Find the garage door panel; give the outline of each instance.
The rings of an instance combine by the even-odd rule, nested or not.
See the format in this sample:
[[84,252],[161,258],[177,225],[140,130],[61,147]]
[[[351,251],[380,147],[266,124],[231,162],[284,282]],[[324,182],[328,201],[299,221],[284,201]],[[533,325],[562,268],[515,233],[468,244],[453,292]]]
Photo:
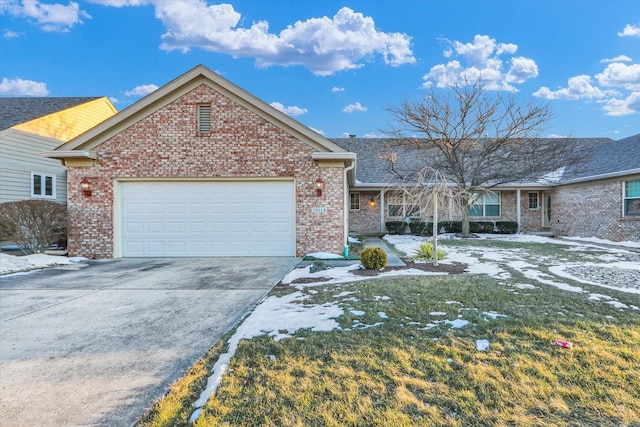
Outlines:
[[295,256],[295,195],[293,182],[275,182],[126,182],[121,184],[121,240],[122,256]]

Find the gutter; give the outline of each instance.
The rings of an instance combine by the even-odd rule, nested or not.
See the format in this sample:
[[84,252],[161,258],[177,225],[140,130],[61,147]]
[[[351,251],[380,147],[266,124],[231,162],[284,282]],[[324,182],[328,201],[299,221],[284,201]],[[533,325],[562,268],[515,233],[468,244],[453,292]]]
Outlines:
[[[356,160],[355,156],[350,162],[349,166],[345,167],[344,172],[344,213],[345,211],[344,220],[344,250],[343,255],[346,255],[348,251],[348,245],[349,223],[349,203],[350,205],[349,194],[350,188],[348,180],[348,172],[354,169],[356,165]],[[353,152],[348,154],[354,154]]]

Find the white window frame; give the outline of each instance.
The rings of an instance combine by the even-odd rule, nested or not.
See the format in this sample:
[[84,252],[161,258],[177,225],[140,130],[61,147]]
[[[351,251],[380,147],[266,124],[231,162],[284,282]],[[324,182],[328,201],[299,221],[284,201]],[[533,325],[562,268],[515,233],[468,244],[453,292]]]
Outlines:
[[[474,193],[474,201],[473,205],[469,209],[469,216],[472,218],[481,218],[486,217],[497,218],[501,217],[501,192],[497,191],[482,191],[484,192]],[[489,193],[497,196],[498,202],[498,215],[487,215],[486,209],[487,205],[486,201],[486,197]],[[482,206],[482,215],[472,215],[471,210],[473,206]],[[491,206],[495,206],[495,204],[488,204]]]
[[[56,174],[36,172],[31,172],[30,188],[31,198],[56,199]],[[40,184],[41,194],[34,193],[34,185],[37,176],[40,180]],[[51,178],[51,184],[52,194],[47,196],[46,191],[46,182],[47,178]]]
[[[212,111],[211,104],[197,104],[197,134],[211,134],[212,128],[212,122],[211,115]],[[207,116],[207,120],[202,120],[205,115]]]
[[[417,215],[409,216],[412,218],[419,219],[421,216],[421,206],[418,204],[414,204],[408,203],[408,195],[403,193],[402,194],[394,193],[390,193],[387,199],[387,219],[405,219],[408,215],[410,206],[416,206],[418,209]],[[389,209],[391,205],[398,206],[402,206],[401,212],[403,214],[399,216],[396,215],[392,216]],[[399,199],[403,199],[400,201]]]
[[638,203],[640,203],[640,196],[628,197],[627,194],[627,187],[629,183],[636,183],[636,182],[640,183],[640,180],[632,180],[630,181],[624,181],[622,188],[622,216],[629,218],[640,218],[640,215],[628,215],[627,210],[627,201],[632,200],[638,200]]
[[[361,200],[359,192],[350,192],[350,202],[349,207],[351,211],[359,211],[360,209],[360,204]],[[356,207],[353,206],[355,205]]]
[[[537,192],[528,192],[528,209],[531,210],[539,210],[540,208],[540,197],[539,192],[535,191]],[[531,203],[532,199],[531,197],[534,193],[535,195],[535,208],[534,206],[533,208]]]

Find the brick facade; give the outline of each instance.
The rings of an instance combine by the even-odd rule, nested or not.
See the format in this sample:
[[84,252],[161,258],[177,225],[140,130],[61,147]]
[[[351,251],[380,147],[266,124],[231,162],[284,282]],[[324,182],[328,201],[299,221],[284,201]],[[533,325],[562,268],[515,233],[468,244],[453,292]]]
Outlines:
[[[555,235],[564,236],[593,237],[615,241],[640,241],[640,217],[623,217],[623,205],[622,198],[624,181],[618,179],[605,181],[588,182],[556,188],[552,193],[551,227]],[[635,181],[640,178],[637,176],[628,178]]]
[[[341,253],[344,240],[344,198],[345,184],[343,167],[321,167],[311,157],[313,148],[282,129],[205,84],[201,84],[168,104],[152,112],[103,142],[94,149],[98,154],[96,165],[89,167],[68,167],[69,250],[71,254],[95,258],[110,258],[114,256],[114,223],[118,214],[114,202],[119,195],[114,194],[115,183],[121,179],[208,179],[231,178],[246,179],[293,178],[295,183],[296,205],[296,256],[315,251]],[[204,103],[212,103],[212,130],[210,134],[197,134],[197,105]],[[94,187],[92,197],[87,197],[81,192],[79,182],[87,176]],[[318,177],[325,181],[322,198],[316,196],[314,184]],[[312,207],[327,207],[327,213],[312,213]]]
[[[349,231],[355,233],[374,233],[385,232],[381,228],[381,211],[382,207],[380,201],[380,192],[360,191],[353,191],[360,194],[360,206],[358,210],[349,210]],[[373,206],[368,203],[371,199],[375,200]]]

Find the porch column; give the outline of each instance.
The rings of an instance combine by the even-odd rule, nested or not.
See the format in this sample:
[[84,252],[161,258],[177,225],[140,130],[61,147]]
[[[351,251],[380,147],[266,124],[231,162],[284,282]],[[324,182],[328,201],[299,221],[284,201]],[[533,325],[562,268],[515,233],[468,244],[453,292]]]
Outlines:
[[521,230],[521,189],[517,189],[516,205],[517,225],[517,232],[519,233]]
[[384,232],[385,228],[385,190],[383,189],[381,190],[380,191],[380,232]]

